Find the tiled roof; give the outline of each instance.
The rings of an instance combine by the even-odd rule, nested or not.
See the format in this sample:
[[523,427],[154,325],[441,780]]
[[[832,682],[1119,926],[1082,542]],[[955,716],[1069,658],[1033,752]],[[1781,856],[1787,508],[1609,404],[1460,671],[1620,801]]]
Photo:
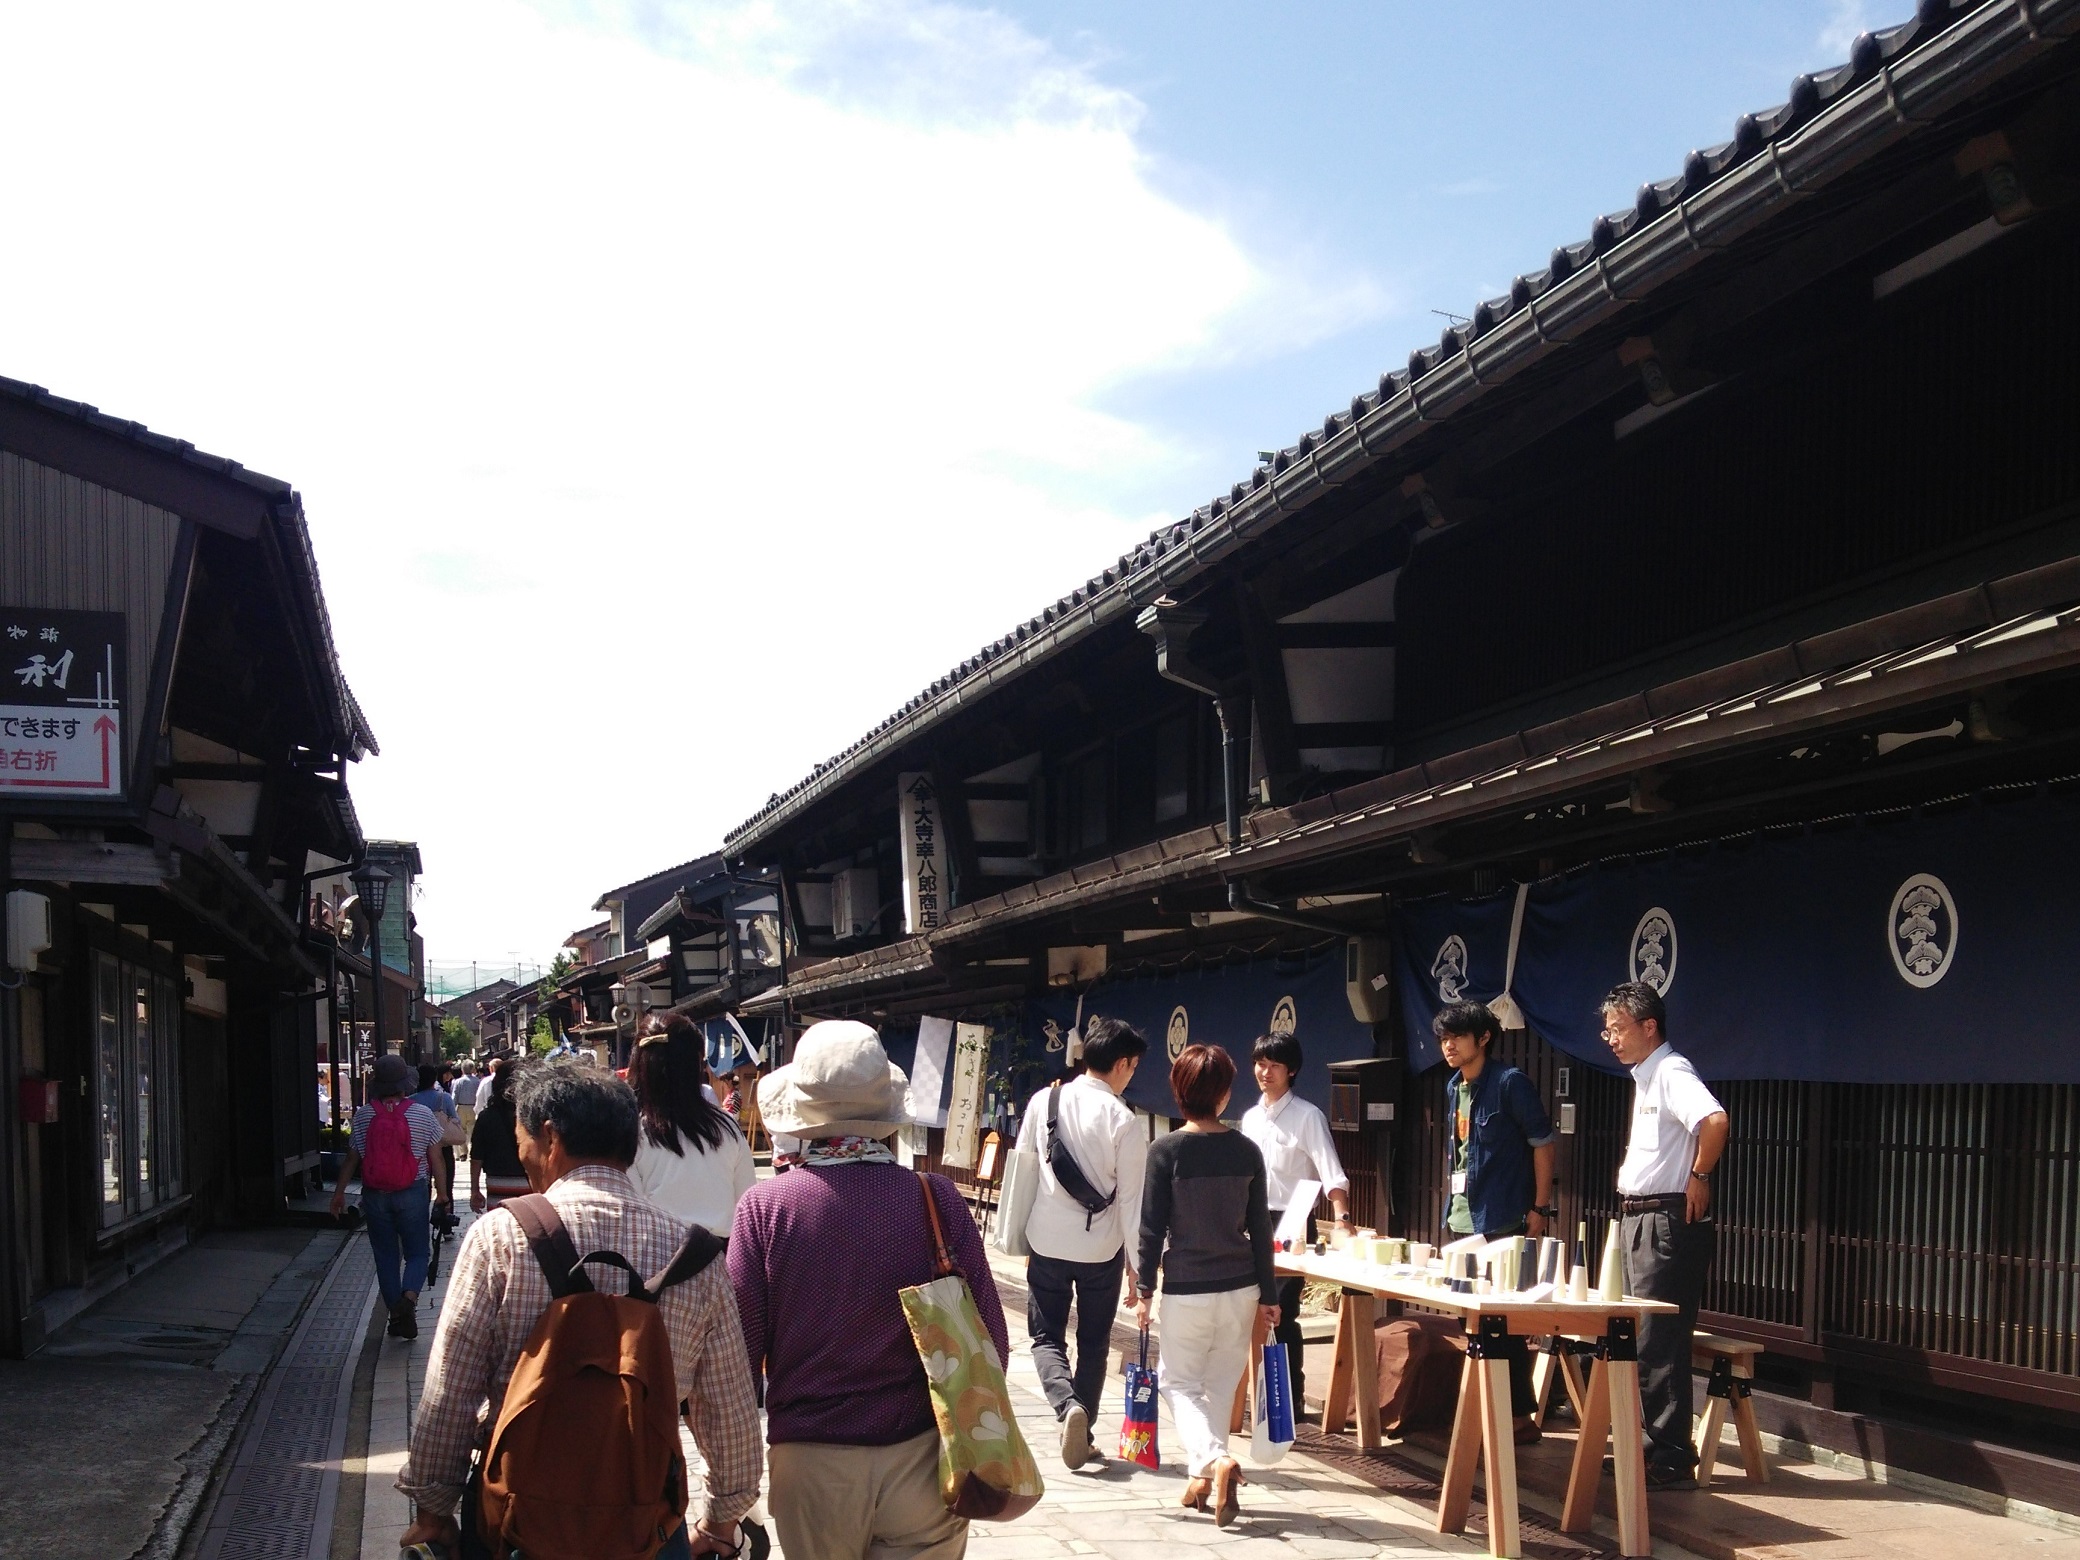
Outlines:
[[2080,0],[1923,0],[1911,20],[1857,37],[1847,63],[1794,78],[1784,104],[1739,117],[1727,142],[1690,153],[1678,174],[1642,185],[1632,206],[1595,218],[1585,239],[1555,247],[1543,268],[1518,276],[1507,294],[1476,303],[1466,324],[1457,324],[1299,438],[1221,496],[1155,533],[1096,577],[953,668],[854,743],[769,802],[726,838],[732,855],[927,724],[1109,619],[1153,599],[1324,491],[1353,477],[1430,425],[1464,410],[1500,384],[1639,300],[1644,292],[1762,223],[1770,212],[1832,180],[2039,50],[2062,42],[2080,22]]

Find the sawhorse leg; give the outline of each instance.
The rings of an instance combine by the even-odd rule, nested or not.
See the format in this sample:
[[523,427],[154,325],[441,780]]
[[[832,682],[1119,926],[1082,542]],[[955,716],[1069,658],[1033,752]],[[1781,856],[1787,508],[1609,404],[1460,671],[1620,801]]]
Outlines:
[[1508,1361],[1502,1345],[1508,1334],[1504,1318],[1483,1317],[1477,1329],[1467,1335],[1467,1357],[1436,1520],[1438,1532],[1462,1533],[1469,1509],[1476,1461],[1485,1462],[1490,1555],[1509,1558],[1521,1553]]
[[1651,1554],[1645,1482],[1644,1432],[1637,1363],[1637,1324],[1631,1317],[1614,1317],[1599,1345],[1582,1407],[1582,1424],[1561,1517],[1562,1532],[1587,1532],[1593,1516],[1605,1442],[1611,1441],[1620,1553],[1632,1558]]
[[1345,1291],[1340,1299],[1331,1375],[1324,1408],[1323,1433],[1342,1433],[1355,1407],[1358,1445],[1365,1450],[1380,1446],[1381,1436],[1377,1382],[1377,1346],[1374,1333],[1375,1297],[1367,1291]]

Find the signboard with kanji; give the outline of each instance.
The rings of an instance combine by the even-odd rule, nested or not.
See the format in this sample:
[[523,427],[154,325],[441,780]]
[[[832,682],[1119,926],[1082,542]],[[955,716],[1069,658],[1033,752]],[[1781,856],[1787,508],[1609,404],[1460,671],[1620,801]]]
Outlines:
[[904,876],[902,895],[905,934],[909,936],[939,928],[949,904],[939,802],[929,773],[906,773],[899,775],[899,839],[901,864]]
[[0,795],[64,798],[120,796],[123,791],[122,691],[125,685],[126,624],[123,614],[62,611],[33,608],[0,608],[0,652],[6,655],[0,687]]

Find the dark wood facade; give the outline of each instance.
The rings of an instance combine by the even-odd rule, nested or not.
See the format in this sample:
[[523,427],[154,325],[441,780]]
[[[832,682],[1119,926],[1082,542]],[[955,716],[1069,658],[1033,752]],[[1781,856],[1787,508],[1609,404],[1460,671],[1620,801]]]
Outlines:
[[[2080,766],[2080,300],[2080,63],[2064,22],[1988,5],[1931,9],[1821,77],[1595,229],[1209,505],[971,660],[749,820],[726,844],[731,860],[785,876],[789,979],[762,1002],[802,1018],[958,1013],[1044,997],[1069,969],[1158,967],[1384,934],[1393,906],[1438,893],[1474,896],[1620,857],[2005,789],[2071,786]],[[1906,1083],[1750,1078],[1724,1083],[1735,1132],[1721,1179],[1723,1240],[1707,1303],[1713,1327],[1767,1343],[1764,1377],[1785,1402],[1904,1427],[1940,1417],[2016,1455],[2080,1461],[2080,1105],[2071,1086],[1956,1080]],[[1564,1219],[1608,1218],[1629,1084],[1523,1034],[1510,1047],[1572,1124],[1563,1151]],[[1394,1132],[1347,1137],[1362,1212],[1412,1230],[1439,1222],[1442,1075],[1407,1075]],[[905,935],[899,917],[898,776],[920,771],[939,782],[954,901],[938,926]],[[1235,736],[1236,829],[1227,829],[1216,697]],[[1381,1056],[1409,1055],[1398,1011],[1375,1029]],[[1941,1478],[1999,1464],[1948,1450]],[[2080,1480],[2031,1494],[2080,1511]],[[1882,1056],[1888,1035],[1864,1031],[1837,1040]]]
[[0,788],[7,884],[25,914],[49,912],[50,942],[0,998],[0,1071],[11,1099],[28,1084],[56,1105],[32,1122],[12,1110],[0,1139],[0,1187],[10,1239],[0,1266],[0,1347],[19,1352],[96,1293],[204,1224],[269,1216],[318,1160],[318,1054],[330,1017],[325,943],[311,934],[308,885],[355,860],[363,843],[346,787],[346,766],[374,745],[339,671],[299,498],[287,485],[27,386],[0,381],[0,607],[30,627],[39,612],[121,614],[128,639],[112,783],[78,795]]

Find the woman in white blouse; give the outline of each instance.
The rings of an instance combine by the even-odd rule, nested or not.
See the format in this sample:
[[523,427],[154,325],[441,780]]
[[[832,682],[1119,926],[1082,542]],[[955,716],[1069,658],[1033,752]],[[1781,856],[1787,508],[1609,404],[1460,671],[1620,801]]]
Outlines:
[[641,1122],[637,1154],[629,1175],[637,1190],[665,1209],[727,1238],[737,1202],[755,1181],[752,1153],[735,1121],[704,1095],[705,1043],[697,1027],[685,1016],[651,1014],[636,1047],[627,1076],[638,1098]]

